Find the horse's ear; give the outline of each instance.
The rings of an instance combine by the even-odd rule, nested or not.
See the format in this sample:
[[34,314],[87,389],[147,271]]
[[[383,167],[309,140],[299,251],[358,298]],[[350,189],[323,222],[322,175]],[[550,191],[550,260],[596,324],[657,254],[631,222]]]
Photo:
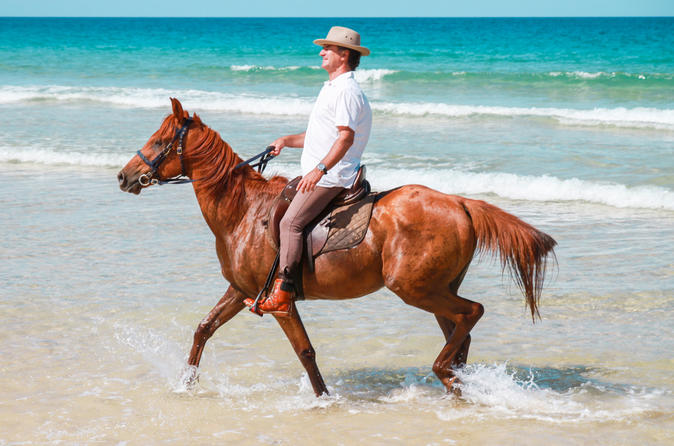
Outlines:
[[175,98],[170,98],[172,105],[173,110],[173,114],[178,120],[182,120],[184,116],[184,112],[181,104],[179,100]]
[[199,116],[194,111],[192,118],[194,123],[199,126],[203,125],[203,124]]

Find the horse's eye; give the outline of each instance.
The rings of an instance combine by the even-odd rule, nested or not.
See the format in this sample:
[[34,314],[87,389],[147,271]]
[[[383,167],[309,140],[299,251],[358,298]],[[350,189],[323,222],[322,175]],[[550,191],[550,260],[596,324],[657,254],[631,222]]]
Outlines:
[[161,140],[156,140],[158,141],[155,141],[154,145],[158,147],[161,147],[163,144]]

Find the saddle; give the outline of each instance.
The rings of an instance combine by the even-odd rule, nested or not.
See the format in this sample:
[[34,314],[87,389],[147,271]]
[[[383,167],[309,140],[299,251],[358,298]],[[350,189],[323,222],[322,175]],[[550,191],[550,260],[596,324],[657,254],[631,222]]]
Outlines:
[[[314,221],[309,224],[304,230],[305,248],[303,258],[307,263],[309,270],[313,272],[315,258],[324,253],[356,246],[364,239],[371,218],[372,210],[377,194],[371,192],[370,183],[365,179],[366,171],[365,166],[361,166],[358,171],[353,186],[339,194]],[[291,202],[297,193],[297,186],[302,177],[297,177],[289,182],[272,204],[267,217],[263,222],[267,228],[266,234],[269,241],[278,250],[280,242],[280,234],[279,225]]]

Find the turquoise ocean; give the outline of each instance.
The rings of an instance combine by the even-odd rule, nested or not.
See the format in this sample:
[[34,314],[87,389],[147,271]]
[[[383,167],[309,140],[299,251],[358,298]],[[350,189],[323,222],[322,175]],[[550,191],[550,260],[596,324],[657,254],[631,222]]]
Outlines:
[[[674,18],[557,18],[467,19],[433,18],[302,19],[0,18],[0,225],[2,232],[0,251],[0,444],[162,444],[166,443],[287,444],[673,444],[674,401]],[[357,29],[371,52],[355,73],[373,108],[373,131],[363,160],[374,190],[414,183],[493,203],[537,226],[558,240],[557,259],[541,301],[542,320],[532,325],[517,289],[491,260],[475,261],[461,288],[462,296],[483,303],[487,312],[475,329],[461,398],[445,396],[430,367],[445,342],[433,316],[407,306],[387,290],[349,302],[303,302],[298,304],[332,396],[315,399],[305,374],[275,321],[241,313],[216,333],[205,349],[198,388],[188,391],[180,383],[194,328],[225,291],[210,233],[188,185],[147,188],[139,197],[119,192],[115,175],[169,114],[171,96],[221,134],[243,158],[254,155],[280,135],[304,131],[314,100],[326,78],[313,39],[324,37],[332,24]],[[269,165],[269,174],[298,175],[299,151],[287,150]]]

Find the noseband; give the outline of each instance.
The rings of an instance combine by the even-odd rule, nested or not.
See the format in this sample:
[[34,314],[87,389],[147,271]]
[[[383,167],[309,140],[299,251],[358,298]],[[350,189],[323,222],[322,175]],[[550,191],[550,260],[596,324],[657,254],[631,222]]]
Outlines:
[[[140,150],[136,151],[139,158],[151,168],[150,172],[145,173],[140,176],[138,180],[141,186],[169,184],[178,184],[189,183],[198,181],[187,178],[183,161],[183,140],[193,119],[188,117],[184,121],[181,127],[177,129],[172,141],[167,144],[156,158],[149,160],[144,156]],[[160,166],[166,159],[176,142],[178,140],[178,144],[176,151],[179,156],[181,165],[181,173],[179,176],[163,180],[159,176],[157,172]]]

